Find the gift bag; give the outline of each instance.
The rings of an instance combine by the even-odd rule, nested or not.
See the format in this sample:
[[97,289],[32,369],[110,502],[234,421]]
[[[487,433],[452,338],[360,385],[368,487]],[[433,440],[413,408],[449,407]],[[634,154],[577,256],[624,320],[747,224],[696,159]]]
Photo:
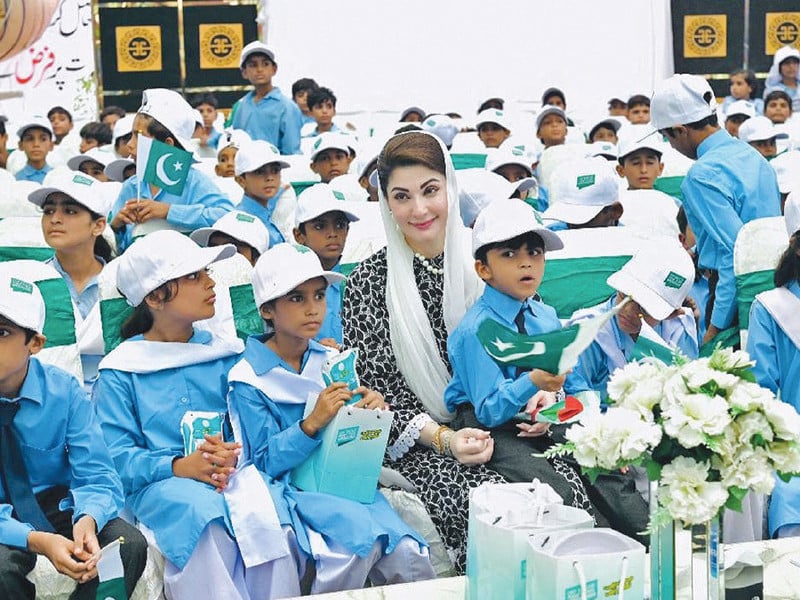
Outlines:
[[321,443],[306,460],[292,471],[292,483],[302,490],[327,493],[365,503],[372,503],[375,497],[378,480],[392,422],[394,417],[393,412],[343,406],[321,433]]
[[637,541],[611,529],[600,528],[589,530],[557,531],[536,535],[528,539],[527,556],[527,600],[553,599],[574,600],[590,600],[604,598],[614,598],[618,600],[644,600],[645,547]]
[[587,512],[577,508],[563,505],[560,496],[548,485],[536,480],[532,483],[498,484],[483,484],[473,490],[470,496],[470,517],[468,533],[467,576],[467,600],[525,600],[526,552],[528,537],[534,534],[562,529],[591,528],[595,522]]

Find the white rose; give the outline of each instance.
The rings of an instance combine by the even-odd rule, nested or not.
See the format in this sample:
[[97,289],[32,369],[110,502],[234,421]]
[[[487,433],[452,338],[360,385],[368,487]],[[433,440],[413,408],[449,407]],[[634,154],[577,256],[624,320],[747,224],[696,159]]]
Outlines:
[[750,367],[755,364],[747,352],[741,350],[735,351],[731,348],[721,348],[714,351],[711,356],[709,362],[710,366],[717,370],[729,372],[729,371],[746,367]]
[[780,438],[787,440],[798,440],[800,437],[800,416],[792,405],[782,401],[774,399],[764,403],[763,410],[776,435]]
[[727,403],[724,398],[718,396],[710,397],[704,394],[688,394],[676,399],[662,414],[664,431],[668,435],[676,439],[684,448],[692,448],[704,443],[706,435],[714,436],[722,434],[731,422]]
[[703,386],[713,381],[721,388],[727,390],[732,389],[740,380],[737,376],[711,368],[709,364],[709,359],[698,359],[683,366],[680,370],[681,375],[685,378],[687,387],[692,391],[697,391]]
[[726,488],[734,486],[746,489],[751,489],[758,493],[767,494],[771,493],[774,485],[774,475],[766,453],[762,448],[754,449],[745,449],[737,455],[735,460],[728,465],[723,466],[720,471],[723,483]]
[[794,473],[800,473],[800,446],[793,442],[775,442],[768,445],[766,452],[776,471],[787,474]]
[[769,421],[765,415],[759,411],[753,411],[738,416],[734,421],[737,427],[737,442],[745,446],[751,446],[753,437],[759,435],[768,442],[773,440],[773,431]]
[[[608,397],[616,404],[623,403],[629,394],[636,393],[642,386],[642,384],[655,388],[658,381],[662,380],[660,373],[660,368],[653,364],[647,363],[632,362],[620,369],[616,369],[609,379],[607,386]],[[660,391],[655,389],[654,394],[658,395]]]
[[598,467],[609,470],[615,469],[622,463],[626,463],[637,459],[658,444],[661,438],[661,428],[657,425],[643,421],[637,412],[622,408],[612,407],[603,415],[586,423],[571,426],[565,434],[567,439],[575,445],[574,458],[584,468]]
[[764,403],[774,398],[771,392],[757,384],[745,381],[740,381],[730,392],[728,396],[729,403],[732,407],[745,412],[755,410],[762,407]]
[[672,517],[688,524],[693,524],[705,522],[717,515],[727,500],[728,494],[722,482],[707,482],[708,468],[708,463],[700,463],[688,457],[677,457],[669,464],[664,466],[661,475],[661,488],[659,492],[659,501],[669,512]]

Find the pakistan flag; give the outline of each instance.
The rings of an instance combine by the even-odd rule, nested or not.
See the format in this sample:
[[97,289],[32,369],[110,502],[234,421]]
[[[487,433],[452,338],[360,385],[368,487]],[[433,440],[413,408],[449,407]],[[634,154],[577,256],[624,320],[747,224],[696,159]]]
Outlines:
[[124,579],[124,570],[120,553],[121,544],[124,542],[123,537],[105,546],[101,551],[101,556],[97,564],[98,578],[99,582],[95,596],[96,600],[128,600]]
[[136,173],[140,182],[148,183],[175,195],[181,195],[193,163],[192,154],[176,147],[139,134],[137,148]]

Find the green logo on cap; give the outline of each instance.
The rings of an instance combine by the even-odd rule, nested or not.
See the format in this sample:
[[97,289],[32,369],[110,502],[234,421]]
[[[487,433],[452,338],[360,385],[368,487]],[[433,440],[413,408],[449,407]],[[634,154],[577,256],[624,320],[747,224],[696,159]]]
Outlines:
[[579,190],[584,188],[589,187],[595,184],[595,174],[589,175],[581,175],[577,177],[576,185]]
[[669,288],[679,289],[685,282],[686,278],[674,272],[670,271],[664,281],[664,285]]
[[243,222],[252,223],[255,221],[255,217],[252,216],[247,214],[239,213],[236,216],[236,220],[239,221]]
[[495,116],[497,117],[501,117],[503,116],[503,112],[499,110],[495,110]]
[[274,153],[278,154],[280,153],[277,147],[275,146],[270,143],[268,143],[268,144],[270,148]]
[[344,201],[345,200],[345,196],[340,191],[334,190],[333,189],[333,194],[336,199]]
[[10,283],[10,287],[12,291],[14,291],[29,294],[33,294],[33,286],[31,283],[15,278],[11,278]]
[[512,155],[515,156],[523,156],[524,154],[524,146],[521,147],[520,146],[512,148]]
[[303,245],[299,245],[295,244],[294,247],[298,253],[304,254],[305,253],[311,252],[311,250],[307,247]]
[[84,185],[92,185],[94,182],[94,180],[82,175],[77,174],[72,178],[73,183],[76,183]]
[[314,144],[314,149],[316,149],[320,146],[322,142],[322,138],[320,136]]
[[433,127],[436,125],[436,121],[433,119],[429,119],[426,121],[426,125]]
[[534,209],[533,212],[534,216],[536,220],[539,225],[543,225],[543,220],[540,214],[537,210]]

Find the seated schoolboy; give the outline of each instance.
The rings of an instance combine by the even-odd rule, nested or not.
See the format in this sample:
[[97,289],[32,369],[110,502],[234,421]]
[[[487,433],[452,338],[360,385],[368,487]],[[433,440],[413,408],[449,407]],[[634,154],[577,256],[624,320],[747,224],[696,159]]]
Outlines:
[[226,126],[245,130],[252,139],[266,141],[277,147],[281,154],[299,154],[302,113],[294,102],[282,94],[280,89],[274,86],[272,80],[278,68],[274,53],[263,43],[257,40],[247,44],[242,50],[240,58],[240,67],[243,78],[249,81],[254,88],[234,104]]
[[617,119],[609,118],[603,118],[592,126],[588,135],[588,143],[603,142],[609,142],[617,145],[619,141],[617,134],[622,124]]
[[300,78],[292,84],[292,98],[302,113],[302,119],[301,123],[303,126],[309,123],[314,123],[314,119],[311,115],[307,102],[307,95],[313,90],[319,87],[315,80],[311,78]]
[[541,142],[545,149],[550,147],[564,144],[567,136],[567,117],[563,110],[557,106],[546,105],[538,113],[536,119],[537,137]]
[[336,103],[337,99],[332,90],[326,87],[319,87],[308,92],[306,101],[308,108],[310,114],[316,124],[316,127],[309,127],[307,133],[304,133],[304,137],[314,137],[329,131],[340,131],[339,127],[333,122],[336,112]]
[[486,170],[493,172],[503,177],[510,182],[515,182],[526,178],[533,177],[532,163],[524,148],[515,147],[511,148],[507,147],[501,147],[494,151],[488,152],[485,165]]
[[616,96],[609,99],[607,104],[608,108],[608,115],[610,116],[627,118],[627,100],[619,96]]
[[627,179],[628,190],[654,189],[655,180],[661,175],[664,169],[664,165],[661,159],[664,151],[664,144],[649,126],[642,127],[632,127],[630,131],[623,135],[618,147],[619,151],[618,163],[616,170],[620,177]]
[[283,189],[281,182],[281,169],[290,167],[289,163],[283,160],[275,147],[262,140],[251,140],[242,143],[235,156],[235,177],[245,192],[236,209],[255,216],[262,222],[269,232],[270,247],[285,241],[284,236],[272,218]]
[[404,123],[421,123],[427,114],[423,109],[417,106],[410,106],[402,111],[399,118],[399,122]]
[[17,260],[0,264],[0,410],[0,445],[3,455],[0,461],[0,587],[3,598],[35,600],[35,586],[25,577],[35,566],[38,554],[44,555],[57,570],[76,581],[79,586],[71,598],[94,599],[98,588],[96,551],[120,537],[125,537],[121,550],[126,592],[130,598],[147,561],[147,545],[140,532],[117,516],[124,505],[121,483],[106,446],[91,403],[74,377],[53,366],[43,364],[33,356],[43,348],[46,340],[42,333],[45,319],[44,301],[36,284],[26,280],[25,268]]
[[[303,556],[314,561],[316,572],[311,588],[311,594],[363,587],[367,578],[375,585],[434,578],[424,539],[403,522],[377,489],[373,503],[365,504],[329,494],[301,491],[292,484],[292,469],[304,462],[320,443],[319,433],[356,392],[364,396],[354,406],[377,409],[386,407],[382,395],[363,386],[351,392],[343,382],[325,386],[322,379],[322,365],[335,352],[315,342],[326,310],[326,289],[341,282],[344,276],[323,270],[315,254],[303,246],[279,244],[266,252],[257,263],[252,277],[256,303],[271,333],[249,338],[242,358],[229,372],[229,404],[234,421],[240,424],[243,455],[282,488],[284,505],[280,506],[281,498],[274,498],[279,512],[289,511],[297,543]],[[309,394],[318,394],[315,408],[303,419]]]
[[251,140],[248,134],[242,130],[229,129],[223,132],[220,136],[217,143],[217,163],[215,166],[215,173],[218,177],[225,178],[231,178],[235,177],[235,157],[241,145]]
[[328,183],[336,177],[347,174],[354,156],[352,145],[353,141],[352,137],[339,132],[328,132],[319,135],[312,147],[310,169],[319,176],[322,183]]
[[617,145],[611,142],[605,141],[599,141],[588,144],[588,148],[587,157],[599,157],[615,164],[618,160],[618,153],[619,151]]
[[488,109],[481,112],[478,116],[476,122],[476,127],[479,139],[482,141],[486,148],[499,148],[503,143],[511,134],[510,126],[507,118],[505,114],[502,110],[492,109]]
[[16,180],[31,181],[42,184],[45,176],[52,168],[47,162],[47,157],[53,148],[53,132],[49,120],[39,116],[35,116],[17,130],[18,142],[18,148],[26,157],[26,165],[16,173]]
[[[182,192],[178,195],[150,184],[141,184],[138,174],[126,180],[111,212],[113,217],[110,224],[116,235],[119,250],[125,250],[132,241],[132,226],[156,219],[162,219],[176,229],[187,231],[210,225],[227,212],[233,209],[233,205],[208,176],[187,164],[181,166],[189,171]],[[194,112],[182,96],[176,92],[161,88],[156,88],[143,91],[142,104],[135,117],[133,127],[134,134],[128,146],[135,158],[139,136],[150,137],[168,145],[190,152],[195,124]]]
[[218,101],[215,95],[211,93],[194,94],[189,99],[189,103],[191,107],[199,112],[202,118],[202,125],[197,133],[200,134],[195,136],[199,141],[199,145],[201,149],[208,149],[212,152],[216,149],[221,133],[215,126],[218,114]]
[[[360,219],[342,205],[343,195],[333,189],[327,184],[319,183],[305,190],[297,199],[294,236],[298,243],[311,249],[317,256],[325,270],[340,273],[340,261],[346,242],[350,223]],[[317,339],[329,345],[334,344],[338,346],[342,341],[342,325],[341,318],[343,285],[333,285],[328,288],[326,295],[327,311]]]
[[574,229],[615,226],[619,224],[619,220],[623,213],[623,207],[618,200],[619,190],[617,179],[607,161],[603,158],[593,157],[565,163],[556,169],[552,177],[554,201],[542,215],[543,219],[555,221],[547,226],[552,230]]
[[793,113],[792,101],[788,94],[782,90],[772,90],[764,98],[765,105],[764,110],[764,116],[768,118],[775,124],[783,124],[790,119]]
[[61,106],[56,106],[48,110],[47,117],[51,124],[54,138],[54,144],[59,145],[64,141],[73,129],[74,125],[71,113]]
[[707,307],[709,296],[709,271],[698,267],[698,257],[696,247],[696,238],[686,216],[685,208],[680,206],[676,218],[679,232],[678,239],[684,249],[689,255],[695,266],[695,274],[692,286],[685,303],[693,309],[697,324],[697,340],[703,340],[707,325]]
[[106,182],[111,181],[105,172],[106,167],[114,160],[114,155],[110,152],[102,148],[94,147],[85,152],[73,157],[68,160],[67,165],[72,171],[78,171],[102,182]]
[[753,147],[765,158],[769,160],[775,157],[778,153],[777,140],[780,139],[784,140],[789,138],[788,133],[777,129],[773,123],[766,116],[758,116],[750,119],[743,123],[739,129],[739,138]]
[[372,174],[377,171],[378,156],[376,156],[366,163],[359,174],[359,178],[358,181],[362,188],[368,192],[368,201],[373,202],[378,202],[378,187],[372,183]]
[[83,126],[79,133],[81,140],[79,148],[81,153],[84,153],[92,148],[104,146],[111,143],[113,134],[111,129],[105,124],[101,122],[90,122]]
[[257,260],[269,247],[269,234],[265,226],[256,218],[249,214],[235,210],[226,214],[214,223],[212,227],[197,229],[189,237],[201,247],[214,247],[230,244],[236,247],[237,252],[243,256],[254,266]]
[[639,251],[622,269],[609,277],[606,283],[617,291],[603,305],[576,312],[570,321],[570,325],[612,309],[627,297],[631,298],[618,314],[605,324],[590,347],[581,355],[580,370],[589,386],[606,398],[608,379],[614,371],[642,355],[637,355],[638,348],[649,354],[644,341],[637,344],[641,338],[662,347],[668,352],[677,350],[691,359],[698,357],[698,342],[695,318],[691,309],[684,309],[683,305],[694,281],[695,267],[690,257],[681,245],[672,240],[664,238]]
[[113,150],[118,158],[127,158],[132,155],[128,147],[128,143],[132,137],[133,133],[133,126],[135,115],[129,114],[116,121],[114,125],[112,139]]
[[735,137],[739,137],[738,133],[740,127],[746,120],[756,116],[756,112],[755,105],[751,102],[747,100],[738,100],[729,104],[725,116],[725,128],[729,134]]
[[126,112],[124,108],[116,105],[109,105],[104,107],[99,116],[101,122],[107,125],[111,129],[113,130],[115,123],[120,119],[126,116]]
[[632,124],[646,124],[650,122],[650,97],[640,94],[635,94],[628,99],[627,104],[627,115],[628,121]]
[[456,135],[460,132],[460,128],[454,120],[449,116],[445,114],[433,114],[427,116],[420,126],[422,130],[430,133],[441,139],[447,149],[451,150]]

